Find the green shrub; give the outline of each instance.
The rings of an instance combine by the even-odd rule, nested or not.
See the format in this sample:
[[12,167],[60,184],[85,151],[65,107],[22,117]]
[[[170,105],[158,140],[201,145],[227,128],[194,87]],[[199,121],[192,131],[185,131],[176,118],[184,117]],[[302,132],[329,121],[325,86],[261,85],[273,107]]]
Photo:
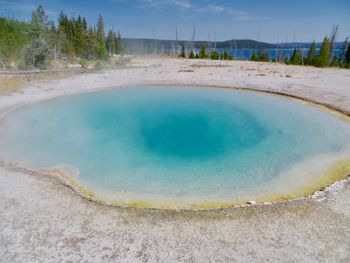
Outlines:
[[220,55],[219,54],[217,51],[212,51],[210,55],[210,58],[213,60],[219,60]]
[[44,39],[40,38],[33,40],[32,42],[25,46],[22,52],[22,68],[29,69],[35,68],[42,69],[46,69],[48,64],[47,60],[50,54],[50,49],[48,45]]

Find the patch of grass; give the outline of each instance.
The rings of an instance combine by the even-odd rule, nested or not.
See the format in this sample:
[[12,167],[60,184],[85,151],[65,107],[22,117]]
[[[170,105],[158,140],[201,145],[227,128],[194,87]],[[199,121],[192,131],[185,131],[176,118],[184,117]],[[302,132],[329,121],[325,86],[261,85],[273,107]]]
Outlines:
[[16,92],[20,91],[23,85],[27,82],[25,78],[21,77],[11,76],[0,76],[0,95],[9,93]]
[[0,75],[0,95],[4,95],[16,92],[20,92],[24,87],[32,82],[40,81],[44,81],[55,80],[66,78],[70,76],[74,73],[66,72],[43,72],[43,73],[27,75],[22,74],[16,75]]

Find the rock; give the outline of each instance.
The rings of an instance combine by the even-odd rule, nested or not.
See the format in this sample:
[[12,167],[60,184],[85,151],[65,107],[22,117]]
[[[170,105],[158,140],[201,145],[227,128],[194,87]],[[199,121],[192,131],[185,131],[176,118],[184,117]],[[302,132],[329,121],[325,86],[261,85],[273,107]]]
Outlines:
[[248,201],[247,204],[254,205],[256,204],[256,201],[252,200],[250,201]]

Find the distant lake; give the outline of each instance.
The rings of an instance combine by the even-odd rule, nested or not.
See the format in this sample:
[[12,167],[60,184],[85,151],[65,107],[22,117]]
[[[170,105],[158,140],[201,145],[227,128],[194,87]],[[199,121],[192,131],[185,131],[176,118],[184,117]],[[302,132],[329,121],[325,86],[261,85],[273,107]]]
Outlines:
[[[246,60],[250,59],[254,51],[257,53],[260,51],[257,49],[230,49],[216,48],[216,50],[220,53],[224,52],[225,50],[232,56],[239,60]],[[294,52],[294,48],[287,48],[289,49],[283,48],[285,49],[270,49],[260,50],[263,52],[269,52],[271,60],[275,58],[278,53],[281,52],[282,57],[285,58],[290,58]],[[307,48],[300,48],[301,51],[305,57],[308,55],[309,49]],[[341,54],[342,50],[340,49],[335,49],[335,53],[338,57]],[[206,49],[207,53],[211,53],[209,52],[215,49],[208,50],[210,49]],[[195,52],[199,54],[199,49],[196,49]],[[189,55],[190,50],[186,51]],[[318,47],[317,51],[318,53],[320,49]],[[179,49],[178,54],[180,54],[181,50],[180,51]],[[170,50],[166,52],[171,52]]]
[[[230,50],[226,50],[229,54],[229,55],[233,56],[237,59],[245,60],[250,59],[254,51],[253,49],[228,49]],[[276,56],[280,51],[283,58],[289,58],[293,55],[294,49],[269,49],[267,50],[263,50],[263,52],[265,51],[269,52],[271,60],[276,57]],[[309,50],[308,48],[304,48],[300,50],[304,56],[308,55]],[[341,49],[337,49],[336,48],[335,53],[337,56],[341,53]],[[226,49],[217,49],[218,52],[222,52]],[[258,51],[260,50],[255,50],[256,53],[260,52]],[[317,52],[319,52],[319,49],[317,49]]]

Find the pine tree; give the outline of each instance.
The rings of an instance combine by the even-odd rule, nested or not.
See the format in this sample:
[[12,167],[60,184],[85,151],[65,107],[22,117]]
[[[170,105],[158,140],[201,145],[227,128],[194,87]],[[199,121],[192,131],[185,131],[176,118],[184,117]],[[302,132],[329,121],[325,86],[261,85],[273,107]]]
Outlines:
[[222,52],[221,55],[220,59],[223,60],[229,60],[229,56],[227,51],[226,50]]
[[[230,56],[228,52],[225,50],[224,52],[225,60],[230,60]],[[233,57],[232,58],[233,60]]]
[[87,50],[88,50],[87,54],[87,58],[89,59],[93,59],[97,58],[98,50],[98,42],[97,35],[91,25],[88,30],[87,39]]
[[191,49],[189,56],[190,59],[194,59],[196,56],[193,49]]
[[181,46],[181,53],[180,57],[185,58],[186,58],[186,51],[185,46],[183,43]]
[[346,54],[345,52],[344,67],[346,68],[350,68],[350,46],[348,43]]
[[84,31],[83,20],[79,15],[76,21],[75,19],[73,22],[74,30],[73,40],[74,44],[74,48],[76,56],[80,58],[84,58],[86,54],[86,41]]
[[50,50],[46,40],[48,30],[47,25],[48,27],[48,19],[44,9],[41,5],[37,9],[32,12],[32,16],[30,24],[30,35],[32,39],[22,51],[22,66],[25,68],[37,68],[44,69],[47,64],[47,60],[49,57]]
[[212,51],[210,55],[210,58],[213,60],[219,60],[220,56],[218,52],[216,51]]
[[250,60],[253,61],[258,61],[256,51],[254,50],[251,56]]
[[311,46],[310,47],[307,59],[306,60],[306,64],[309,65],[315,65],[316,60],[317,56],[316,50],[317,46],[316,48],[316,43],[317,42],[313,41]]
[[297,65],[302,65],[303,61],[302,54],[300,50],[301,49],[294,49],[293,53],[290,59],[290,64]]
[[123,50],[122,40],[120,32],[119,33],[119,30],[117,34],[115,34],[116,48],[116,54],[121,54]]
[[330,65],[332,67],[341,67],[342,64],[341,63],[340,59],[336,56],[334,56],[332,61]]
[[97,36],[99,39],[103,39],[103,41],[105,37],[104,24],[104,20],[101,14],[100,14],[98,18],[97,29]]
[[206,45],[203,43],[200,48],[199,55],[198,53],[199,58],[203,59],[206,58],[207,58],[206,49]]
[[48,18],[43,7],[40,5],[37,9],[32,12],[30,26],[31,24],[30,33],[32,39],[37,39],[41,37],[44,37],[44,33],[46,33],[46,31],[48,24]]
[[326,36],[323,41],[320,51],[320,52],[316,60],[315,66],[320,67],[325,67],[329,66],[330,63],[329,63],[331,55],[331,51],[330,42],[327,36]]
[[58,21],[59,25],[58,28],[59,34],[59,39],[60,53],[71,58],[73,58],[76,54],[74,42],[74,24],[61,10]]
[[100,14],[98,18],[97,30],[98,48],[98,58],[102,59],[106,59],[108,57],[105,42],[105,37],[104,24],[104,20],[102,16]]
[[82,25],[84,33],[87,34],[88,30],[88,28],[87,21],[85,17],[83,17],[82,20]]
[[108,33],[106,42],[106,46],[108,51],[110,55],[111,56],[115,54],[116,47],[116,43],[115,32],[114,33],[111,29]]
[[55,61],[58,57],[58,46],[59,40],[57,30],[55,25],[53,21],[50,21],[49,24],[49,28],[50,28],[47,34],[47,40],[49,45],[52,49],[52,57]]

